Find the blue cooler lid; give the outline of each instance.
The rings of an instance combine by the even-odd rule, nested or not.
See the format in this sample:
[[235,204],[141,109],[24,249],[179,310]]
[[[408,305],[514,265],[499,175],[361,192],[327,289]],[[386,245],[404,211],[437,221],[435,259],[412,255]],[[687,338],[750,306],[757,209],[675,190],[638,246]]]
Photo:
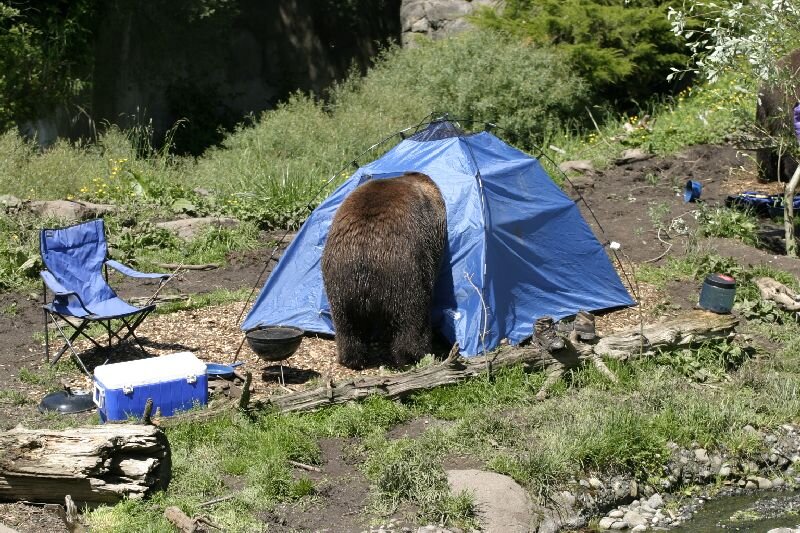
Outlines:
[[725,289],[735,289],[736,283],[734,278],[726,274],[715,273],[707,276],[705,280],[705,283],[714,287]]

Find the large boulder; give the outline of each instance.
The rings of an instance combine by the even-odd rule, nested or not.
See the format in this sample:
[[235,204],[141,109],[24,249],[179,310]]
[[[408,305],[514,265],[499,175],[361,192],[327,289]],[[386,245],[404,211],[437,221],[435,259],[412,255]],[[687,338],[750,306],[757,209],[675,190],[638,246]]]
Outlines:
[[189,218],[157,223],[156,226],[170,231],[177,234],[181,239],[190,240],[209,226],[220,228],[232,228],[238,226],[239,220],[227,217],[202,217],[198,218]]
[[415,37],[422,36],[434,39],[441,39],[469,29],[471,25],[465,20],[465,16],[471,13],[481,6],[497,6],[498,2],[494,0],[403,0],[401,4],[400,16],[403,46],[414,46]]
[[69,222],[77,222],[94,218],[98,218],[117,211],[117,206],[108,204],[97,204],[86,201],[54,200],[31,200],[24,203],[24,208],[33,213],[45,218],[55,218]]
[[531,502],[526,490],[508,476],[492,472],[471,469],[467,470],[450,470],[446,472],[452,493],[456,494],[466,490],[473,495],[475,505],[481,520],[482,531],[489,533],[527,533],[533,530],[532,525],[534,520],[531,510]]

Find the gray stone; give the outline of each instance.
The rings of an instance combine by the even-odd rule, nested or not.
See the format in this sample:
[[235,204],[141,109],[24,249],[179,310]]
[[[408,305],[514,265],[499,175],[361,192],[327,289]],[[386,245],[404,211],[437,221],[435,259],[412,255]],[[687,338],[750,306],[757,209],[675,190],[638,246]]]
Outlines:
[[602,483],[599,479],[595,477],[591,477],[588,481],[591,487],[595,489],[598,489],[603,487]]
[[465,15],[469,14],[480,6],[488,6],[496,9],[495,0],[403,0],[400,9],[400,20],[402,32],[401,38],[404,46],[413,47],[417,36],[422,36],[434,39],[441,39],[468,30],[471,26],[465,19]]
[[603,517],[605,518],[600,519],[598,523],[598,527],[601,529],[605,529],[606,530],[611,529],[612,525],[616,522],[616,518],[607,517]]
[[610,512],[609,512],[607,516],[611,518],[617,519],[622,518],[626,515],[625,514],[622,510],[616,509]]
[[528,532],[533,519],[530,500],[526,491],[510,477],[496,473],[477,470],[447,470],[447,476],[451,491],[457,493],[464,491],[472,493],[475,505],[480,511],[482,530],[489,533],[494,532],[501,533]]
[[722,465],[720,468],[719,472],[719,476],[723,478],[726,478],[730,476],[731,472],[731,467],[728,465]]
[[181,238],[186,240],[190,240],[208,227],[225,228],[232,228],[238,226],[239,222],[237,219],[226,217],[202,217],[198,218],[189,218],[170,221],[157,223],[156,226],[174,232]]
[[646,153],[642,149],[638,148],[633,148],[624,150],[621,156],[615,160],[616,165],[621,165],[649,159],[653,157],[653,154]]
[[83,201],[55,200],[50,201],[32,200],[25,204],[26,209],[42,217],[59,219],[70,222],[75,222],[103,216],[117,211],[117,206],[106,204],[99,204]]
[[773,486],[772,482],[768,479],[761,477],[756,477],[755,481],[758,485],[759,490],[760,489],[771,489]]
[[617,521],[613,523],[610,529],[615,530],[619,530],[626,529],[630,526],[629,525],[626,521],[622,520],[623,521]]
[[624,521],[627,522],[630,527],[634,527],[638,525],[647,525],[647,519],[640,514],[635,511],[628,511],[624,516]]
[[749,481],[746,481],[745,486],[746,489],[753,489],[758,488],[758,484],[755,482],[751,480],[747,480]]
[[636,532],[636,533],[645,531],[648,529],[646,525],[642,524],[635,526],[631,529],[632,532]]
[[18,198],[12,195],[4,194],[0,196],[0,205],[6,209],[10,210],[18,208],[22,206],[23,202]]
[[771,481],[773,488],[776,488],[781,487],[785,485],[785,481],[781,478],[775,478],[771,480]]
[[594,171],[594,167],[591,160],[573,160],[571,161],[565,161],[559,164],[558,166],[561,171],[566,173],[572,171],[582,173]]
[[647,504],[650,508],[654,510],[659,509],[663,507],[664,503],[663,499],[660,494],[656,493],[647,499]]
[[709,461],[707,450],[706,450],[702,448],[699,448],[694,450],[695,459],[697,462],[704,463],[708,463]]

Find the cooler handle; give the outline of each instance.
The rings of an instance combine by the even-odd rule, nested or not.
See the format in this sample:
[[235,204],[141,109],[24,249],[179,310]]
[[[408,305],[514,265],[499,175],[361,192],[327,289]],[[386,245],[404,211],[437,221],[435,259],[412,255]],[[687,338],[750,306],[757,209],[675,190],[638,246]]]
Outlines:
[[104,407],[105,399],[105,391],[99,387],[95,383],[93,387],[93,401],[97,407],[101,409]]

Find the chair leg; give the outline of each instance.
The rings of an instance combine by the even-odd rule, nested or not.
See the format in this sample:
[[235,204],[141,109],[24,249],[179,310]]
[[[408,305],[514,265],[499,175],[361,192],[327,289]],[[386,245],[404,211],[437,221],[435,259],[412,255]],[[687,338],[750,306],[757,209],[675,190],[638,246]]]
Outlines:
[[71,350],[71,355],[76,359],[86,375],[92,376],[86,367],[73,347],[72,342],[81,334],[83,330],[89,323],[88,321],[84,321],[77,327],[75,332],[68,338],[61,327],[53,317],[53,322],[66,342],[65,346],[61,348],[50,364],[55,365],[60,358],[67,349]]
[[45,347],[46,363],[50,363],[49,344],[49,333],[48,314],[47,310],[43,310],[44,318],[44,327],[45,343]]

